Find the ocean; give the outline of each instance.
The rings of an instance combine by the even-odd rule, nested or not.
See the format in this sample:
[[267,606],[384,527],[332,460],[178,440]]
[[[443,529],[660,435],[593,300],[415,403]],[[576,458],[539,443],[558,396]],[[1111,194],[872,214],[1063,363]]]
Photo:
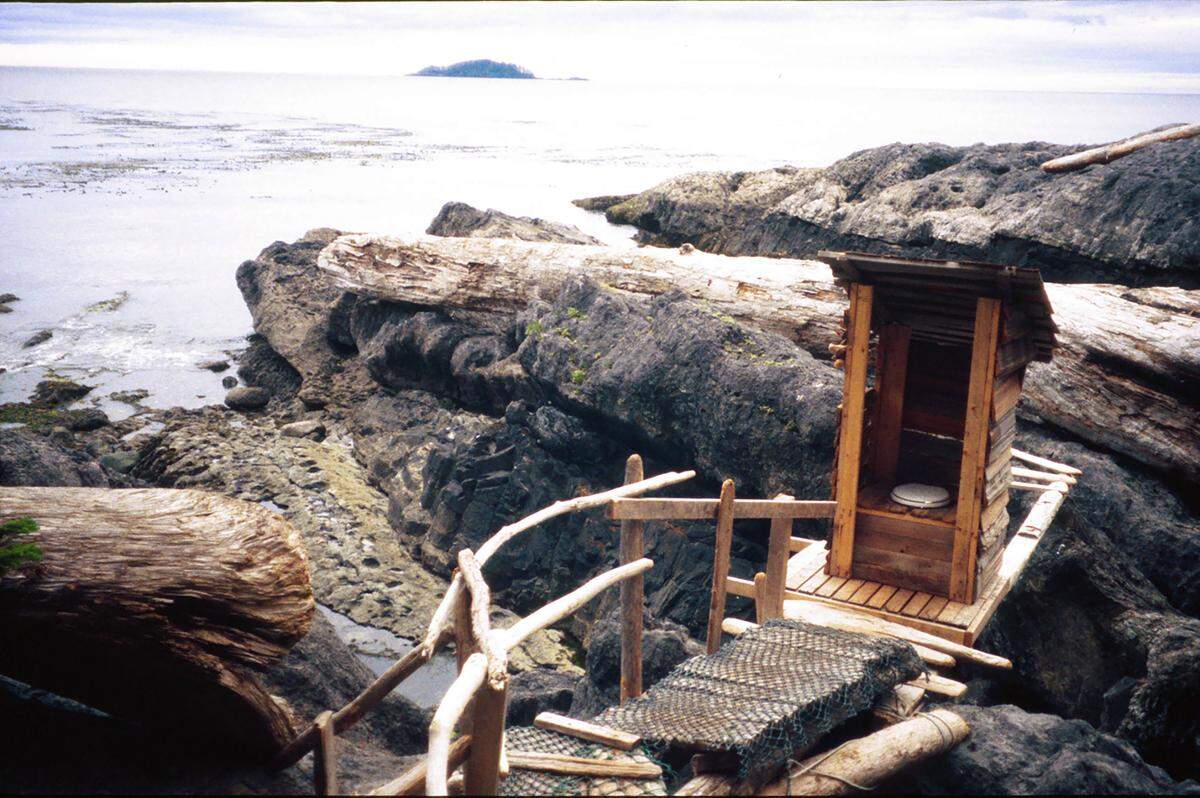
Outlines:
[[[833,90],[781,84],[754,86],[673,84],[655,75],[638,84],[399,77],[360,77],[15,68],[0,67],[0,289],[21,297],[0,320],[0,403],[22,400],[50,372],[98,386],[82,403],[97,404],[116,419],[133,411],[109,393],[145,388],[147,405],[194,407],[222,400],[221,377],[195,365],[240,350],[252,324],[233,279],[236,266],[275,240],[293,240],[313,227],[420,235],[443,203],[452,200],[570,223],[615,246],[629,246],[632,232],[570,205],[572,198],[639,191],[681,172],[714,169],[756,169],[779,165],[823,166],[854,151],[894,141],[1097,143],[1169,123],[1200,118],[1200,95],[862,90]],[[41,329],[54,332],[49,340],[27,348],[24,343]]]

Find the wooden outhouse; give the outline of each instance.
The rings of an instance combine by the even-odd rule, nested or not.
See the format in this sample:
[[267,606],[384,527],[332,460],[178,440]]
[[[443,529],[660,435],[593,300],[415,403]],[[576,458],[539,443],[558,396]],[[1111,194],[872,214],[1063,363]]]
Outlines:
[[[850,295],[842,342],[833,349],[845,372],[834,480],[835,511],[826,570],[829,575],[871,581],[946,597],[969,605],[998,570],[1009,519],[1007,508],[1015,412],[1028,362],[1050,360],[1057,333],[1039,271],[982,263],[906,259],[847,252],[822,252],[819,256]],[[900,489],[935,498],[923,507]]]

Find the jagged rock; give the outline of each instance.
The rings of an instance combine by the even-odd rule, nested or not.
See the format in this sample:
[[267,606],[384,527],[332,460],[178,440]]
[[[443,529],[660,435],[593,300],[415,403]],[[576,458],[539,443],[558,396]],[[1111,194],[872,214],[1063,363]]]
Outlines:
[[266,407],[271,397],[270,392],[265,388],[249,386],[232,388],[225,396],[224,403],[232,409],[242,411],[251,411],[260,410]]
[[63,446],[25,428],[0,429],[0,484],[15,486],[64,486],[109,487],[109,481],[102,468],[86,454]]
[[228,361],[224,359],[216,359],[204,361],[197,363],[197,368],[210,371],[217,373],[227,370],[230,366]]
[[62,378],[54,378],[38,382],[31,397],[31,402],[53,407],[69,404],[83,397],[92,390],[93,386],[82,385],[71,380]]
[[[617,614],[613,614],[596,623],[592,629],[587,650],[586,676],[578,684],[570,710],[573,717],[589,719],[620,701],[620,625]],[[676,666],[688,658],[704,653],[703,645],[692,639],[684,628],[676,624],[647,617],[645,621],[642,650],[643,662],[643,688],[647,689],[666,675]]]
[[575,673],[544,668],[533,668],[512,676],[509,683],[506,722],[507,726],[530,726],[537,715],[545,710],[565,715],[570,711],[574,693],[578,684],[583,677]]
[[640,227],[642,240],[674,247],[687,242],[709,251],[733,255],[766,254],[806,258],[821,249],[845,249],[925,257],[984,260],[1040,268],[1050,280],[1200,286],[1200,224],[1184,209],[1200,201],[1200,191],[1192,177],[1200,167],[1200,142],[1194,139],[1154,145],[1120,160],[1067,174],[1042,173],[1040,163],[1082,147],[1040,143],[952,146],[937,144],[893,144],[857,152],[823,169],[780,168],[755,172],[702,172],[676,177],[605,210],[608,220]]
[[87,408],[75,411],[71,411],[68,421],[68,428],[73,431],[91,431],[110,424],[109,419],[104,412],[96,408]]
[[1068,717],[1080,718],[1133,742],[1147,759],[1181,776],[1195,776],[1200,758],[1200,621],[1178,613],[1133,564],[1132,559],[1113,546],[1108,534],[1077,517],[1068,499],[1022,575],[996,613],[978,644],[1012,659],[1015,670],[1004,679],[1014,695]]
[[[239,357],[238,375],[247,385],[265,388],[274,396],[284,400],[294,397],[300,388],[301,378],[299,373],[267,343],[266,339],[259,335],[252,335],[250,339],[250,345]],[[232,388],[237,387],[237,380],[230,375],[222,379],[223,387]]]
[[124,474],[130,474],[139,460],[139,455],[136,451],[128,450],[120,450],[102,455],[98,461],[105,467],[113,471]]
[[633,198],[637,194],[627,194],[623,195],[605,195],[587,198],[573,200],[572,204],[585,210],[592,211],[605,211],[612,206],[617,205]]
[[53,332],[50,330],[41,330],[30,336],[23,344],[23,348],[31,348],[45,342],[53,336]]
[[599,240],[584,233],[574,226],[536,218],[512,216],[494,209],[482,211],[462,202],[446,202],[425,232],[429,234],[448,237],[508,238],[530,241],[537,241],[576,244],[602,244]]
[[317,441],[324,440],[326,433],[325,425],[321,422],[316,420],[307,420],[286,424],[280,427],[281,434],[288,437],[299,438],[310,438]]
[[1176,782],[1162,769],[1146,764],[1129,743],[1098,731],[1086,722],[1027,712],[1012,705],[977,707],[959,705],[950,708],[963,717],[971,728],[967,738],[947,753],[922,763],[881,787],[884,794],[1061,795],[1130,794],[1200,794],[1200,786],[1193,781]]
[[16,295],[11,293],[4,293],[0,295],[0,303],[5,305],[10,304],[13,302],[19,301],[20,298]]

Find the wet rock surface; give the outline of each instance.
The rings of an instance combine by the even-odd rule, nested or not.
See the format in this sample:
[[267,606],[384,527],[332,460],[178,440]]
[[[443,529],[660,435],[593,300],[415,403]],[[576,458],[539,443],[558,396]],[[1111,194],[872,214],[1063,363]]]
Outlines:
[[430,235],[458,237],[511,238],[527,241],[538,241],[574,244],[602,244],[599,240],[584,233],[575,226],[537,218],[517,217],[492,209],[480,210],[462,202],[448,202],[443,206],[426,231]]
[[891,794],[1073,795],[1102,794],[1200,794],[1200,786],[1193,781],[1177,782],[1161,769],[1145,763],[1130,743],[1098,731],[1085,722],[1043,714],[1033,714],[1014,706],[971,707],[958,705],[950,708],[965,718],[971,730],[965,741],[947,753],[925,763],[882,787],[883,792]]
[[821,249],[842,249],[924,257],[980,260],[1039,267],[1050,280],[1200,286],[1200,226],[1190,209],[1200,202],[1200,190],[1194,178],[1200,168],[1200,141],[1193,139],[1152,146],[1111,163],[1056,176],[1042,172],[1039,164],[1083,147],[1040,143],[952,146],[937,144],[893,144],[857,152],[823,169],[779,168],[757,172],[706,172],[676,177],[604,210],[609,221],[637,226],[643,241],[675,247],[687,242],[709,251],[733,255],[765,254],[808,258]]
[[251,411],[260,410],[266,407],[271,397],[270,393],[267,389],[259,387],[243,386],[230,389],[225,397],[224,402],[226,406],[232,409],[242,411]]

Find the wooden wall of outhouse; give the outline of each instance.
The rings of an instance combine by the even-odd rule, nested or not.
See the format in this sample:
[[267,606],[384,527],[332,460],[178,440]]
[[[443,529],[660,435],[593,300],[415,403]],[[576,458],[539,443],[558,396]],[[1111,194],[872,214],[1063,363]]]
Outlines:
[[[1056,341],[1051,308],[1038,270],[979,263],[906,259],[857,253],[823,252],[819,256],[850,295],[842,340],[833,350],[845,371],[836,460],[833,475],[836,506],[826,570],[830,574],[932,593],[969,605],[998,570],[1009,520],[1007,511],[1011,445],[1015,431],[1015,412],[1028,362],[1049,360]],[[891,490],[904,482],[943,487],[949,492],[949,505],[939,509],[912,508],[892,500]]]

